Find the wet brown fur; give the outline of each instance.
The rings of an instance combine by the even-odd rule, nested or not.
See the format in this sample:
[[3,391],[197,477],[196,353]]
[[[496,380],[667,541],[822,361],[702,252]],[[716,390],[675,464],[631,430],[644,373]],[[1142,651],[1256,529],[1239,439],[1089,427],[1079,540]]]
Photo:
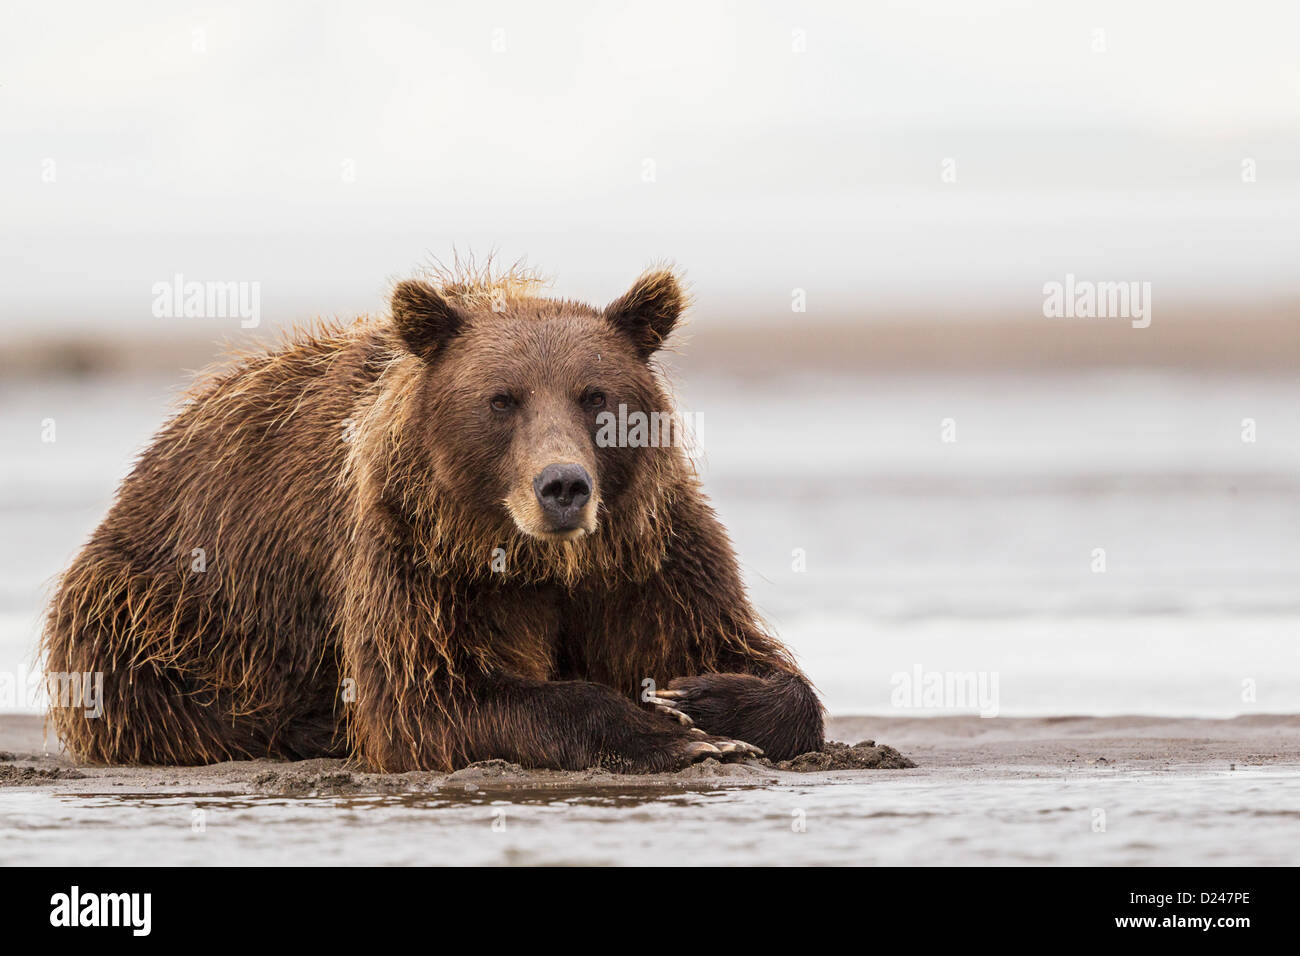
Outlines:
[[[762,628],[745,595],[730,542],[702,494],[692,464],[681,447],[597,449],[554,384],[599,377],[634,408],[672,409],[652,359],[686,303],[668,272],[652,272],[606,310],[541,296],[536,278],[513,270],[504,276],[447,274],[397,288],[393,315],[302,330],[271,351],[242,355],[200,379],[125,480],[110,512],[60,581],[43,636],[51,673],[103,672],[103,717],[55,706],[50,719],[71,753],[91,763],[192,764],[246,757],[352,754],[379,770],[446,769],[500,756],[529,766],[650,771],[681,766],[694,736],[637,700],[646,679],[686,690],[683,706],[709,733],[750,741],[780,760],[821,744],[821,705],[783,647]],[[590,459],[599,496],[595,531],[571,542],[541,540],[523,532],[501,500],[550,454],[522,433]],[[500,370],[513,368],[549,403],[504,426],[480,400]],[[447,305],[448,329],[421,316]],[[195,549],[204,549],[207,570],[194,571]]]

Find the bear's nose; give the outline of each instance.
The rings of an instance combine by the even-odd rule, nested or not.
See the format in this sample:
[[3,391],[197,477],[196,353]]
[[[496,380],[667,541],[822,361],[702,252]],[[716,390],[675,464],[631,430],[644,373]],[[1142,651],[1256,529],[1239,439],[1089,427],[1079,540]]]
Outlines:
[[538,501],[547,518],[555,525],[555,530],[565,530],[573,525],[574,519],[591,497],[591,482],[589,474],[582,466],[575,464],[552,464],[543,469],[534,480],[533,484]]

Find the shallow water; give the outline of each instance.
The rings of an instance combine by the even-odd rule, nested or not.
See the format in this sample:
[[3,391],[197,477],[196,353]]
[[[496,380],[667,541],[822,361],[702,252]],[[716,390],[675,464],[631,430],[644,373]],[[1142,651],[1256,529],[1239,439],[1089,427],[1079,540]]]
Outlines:
[[945,771],[922,773],[882,771],[824,785],[689,789],[584,787],[509,790],[446,788],[434,794],[291,798],[183,794],[57,794],[37,789],[9,790],[0,797],[0,860],[8,864],[588,864],[643,865],[947,864],[954,865],[1066,864],[1269,865],[1296,864],[1300,845],[1300,767],[1214,772],[1124,772],[988,779]]
[[[792,376],[779,382],[724,378],[705,369],[683,380],[681,408],[702,417],[703,480],[734,540],[756,605],[800,658],[834,713],[892,713],[892,676],[914,670],[998,673],[1001,715],[1098,714],[1227,715],[1300,711],[1300,591],[1300,417],[1300,378],[1147,371],[961,375]],[[44,583],[57,574],[105,511],[120,477],[163,418],[169,383],[97,380],[0,383],[0,596],[0,674],[24,673],[34,651]],[[41,443],[42,420],[57,421],[57,442]],[[1241,421],[1257,421],[1257,442],[1241,441]],[[954,419],[956,442],[940,441],[944,418]],[[1091,568],[1096,548],[1106,549],[1104,574]],[[796,548],[807,570],[793,570]]]

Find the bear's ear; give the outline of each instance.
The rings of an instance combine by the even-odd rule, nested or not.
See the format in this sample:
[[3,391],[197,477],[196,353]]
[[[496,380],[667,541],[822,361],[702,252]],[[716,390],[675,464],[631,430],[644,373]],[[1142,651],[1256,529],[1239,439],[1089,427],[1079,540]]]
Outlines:
[[409,280],[397,284],[391,299],[391,311],[394,323],[408,349],[428,362],[438,355],[447,342],[461,330],[463,320],[458,310],[432,286],[421,281]]
[[605,318],[618,329],[631,338],[641,358],[645,359],[659,349],[676,324],[686,305],[686,297],[674,275],[669,270],[656,270],[644,274],[629,291],[610,304],[604,311]]

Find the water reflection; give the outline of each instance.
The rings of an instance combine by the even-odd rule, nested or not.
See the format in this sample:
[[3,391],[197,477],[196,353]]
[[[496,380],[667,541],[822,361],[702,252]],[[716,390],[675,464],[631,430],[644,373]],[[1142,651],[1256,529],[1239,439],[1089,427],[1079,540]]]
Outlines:
[[1149,772],[1058,773],[1010,778],[959,773],[889,774],[816,785],[663,787],[450,785],[429,792],[295,796],[210,792],[57,794],[35,788],[0,793],[0,859],[7,863],[162,864],[611,864],[1018,864],[1186,865],[1201,862],[1271,865],[1295,863],[1293,847],[1300,845],[1300,768],[1287,766],[1217,773]]

